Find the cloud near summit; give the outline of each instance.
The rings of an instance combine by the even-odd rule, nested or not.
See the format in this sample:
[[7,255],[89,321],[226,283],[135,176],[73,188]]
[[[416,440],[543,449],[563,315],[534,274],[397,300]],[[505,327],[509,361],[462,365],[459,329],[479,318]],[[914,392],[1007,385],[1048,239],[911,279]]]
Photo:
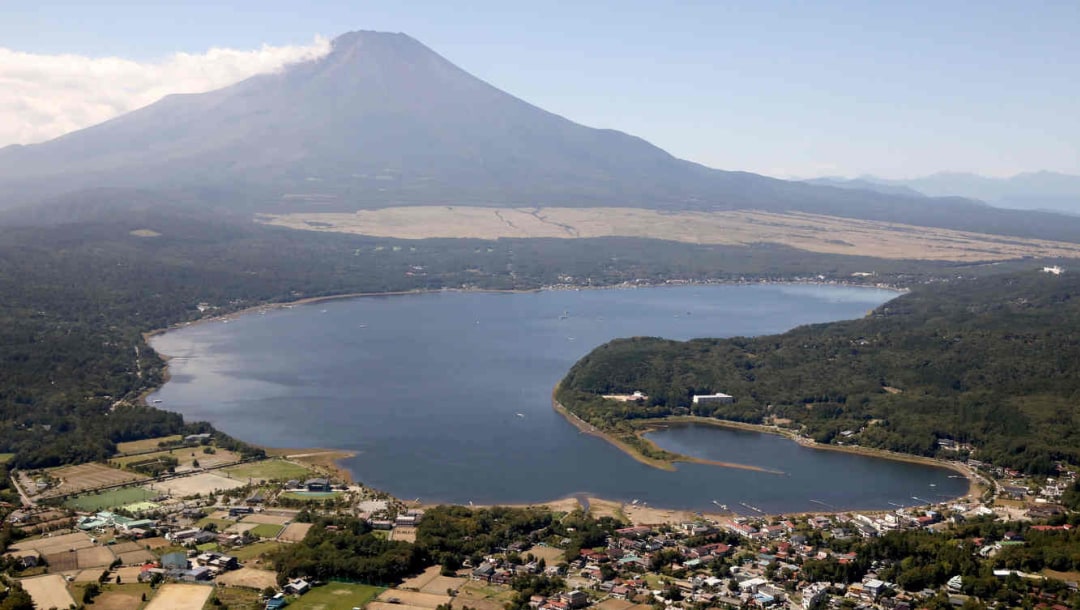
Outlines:
[[201,54],[177,53],[158,61],[140,62],[114,57],[95,58],[77,55],[47,55],[26,53],[0,47],[0,147],[10,144],[27,144],[47,140],[109,119],[152,103],[171,93],[199,93],[223,87],[256,74],[274,71],[288,64],[317,58],[330,52],[330,39],[316,37],[310,45],[264,46],[254,50],[213,48]]

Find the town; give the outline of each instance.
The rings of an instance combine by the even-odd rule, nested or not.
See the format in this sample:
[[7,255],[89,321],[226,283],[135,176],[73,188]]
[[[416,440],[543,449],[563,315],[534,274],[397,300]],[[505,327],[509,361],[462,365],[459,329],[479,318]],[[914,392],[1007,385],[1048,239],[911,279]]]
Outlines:
[[[965,498],[880,512],[847,511],[781,515],[665,511],[634,503],[568,500],[530,508],[431,507],[401,500],[344,479],[338,470],[303,458],[243,460],[205,434],[138,442],[106,463],[15,473],[23,505],[4,503],[7,548],[3,565],[39,608],[95,607],[106,608],[311,608],[366,607],[376,610],[432,610],[450,608],[539,610],[681,608],[848,608],[902,610],[913,608],[978,607],[1029,600],[1048,608],[1069,607],[1080,599],[1074,545],[1076,473],[1063,467],[1059,477],[1035,478],[967,459],[976,488]],[[343,547],[366,540],[353,566],[335,565],[336,558],[303,555],[304,546],[337,541]],[[378,571],[363,562],[395,553]]]

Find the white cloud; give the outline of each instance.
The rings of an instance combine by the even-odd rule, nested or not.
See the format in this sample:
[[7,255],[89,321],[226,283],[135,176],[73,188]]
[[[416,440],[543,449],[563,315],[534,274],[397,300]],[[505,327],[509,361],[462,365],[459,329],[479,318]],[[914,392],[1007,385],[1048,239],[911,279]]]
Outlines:
[[171,93],[199,93],[223,87],[253,75],[277,70],[288,64],[316,58],[329,53],[330,41],[317,36],[310,45],[264,46],[254,50],[214,48],[200,54],[178,53],[156,62],[138,62],[115,57],[94,58],[76,55],[47,55],[24,53],[0,47],[0,146],[17,143],[25,144],[43,141],[89,126],[152,103]]

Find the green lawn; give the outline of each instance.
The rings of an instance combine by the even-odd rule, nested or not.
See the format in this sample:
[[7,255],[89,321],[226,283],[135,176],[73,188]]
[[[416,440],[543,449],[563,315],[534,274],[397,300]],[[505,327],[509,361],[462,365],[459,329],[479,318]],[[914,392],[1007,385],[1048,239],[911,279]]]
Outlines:
[[0,453],[0,464],[6,463],[14,457],[15,453]]
[[118,507],[148,500],[158,495],[157,493],[140,487],[125,487],[95,494],[71,498],[64,502],[65,507],[83,511],[94,512]]
[[227,528],[236,524],[236,520],[216,519],[206,517],[196,522],[194,526],[201,528],[206,528],[207,525],[214,524],[219,532],[223,531]]
[[338,491],[324,492],[308,492],[285,492],[279,497],[284,498],[306,501],[315,501],[320,502],[339,497],[343,493]]
[[295,601],[289,604],[289,608],[296,610],[332,610],[342,608],[362,607],[379,595],[384,589],[379,587],[339,583],[330,583],[312,589]]
[[276,538],[284,528],[283,526],[274,524],[260,524],[250,530],[251,534],[263,538]]
[[234,479],[246,479],[283,480],[296,479],[301,480],[306,478],[312,473],[308,468],[280,459],[268,459],[223,469],[227,473]]
[[241,561],[247,561],[263,555],[281,547],[283,543],[272,541],[261,541],[249,545],[229,550],[228,554],[235,557]]

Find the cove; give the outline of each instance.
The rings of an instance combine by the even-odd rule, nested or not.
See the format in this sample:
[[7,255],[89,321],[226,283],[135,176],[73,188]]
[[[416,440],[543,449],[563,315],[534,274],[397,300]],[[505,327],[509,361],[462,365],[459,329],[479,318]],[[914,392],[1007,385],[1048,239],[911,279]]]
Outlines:
[[834,508],[888,509],[908,497],[962,496],[968,484],[940,468],[832,452],[807,450],[782,437],[717,428],[682,433],[673,428],[652,433],[655,442],[689,455],[770,467],[783,475],[681,463],[673,473],[642,465],[604,440],[580,432],[551,408],[551,390],[572,364],[596,346],[617,337],[654,336],[678,339],[778,333],[803,324],[858,317],[896,295],[890,291],[851,287],[771,284],[511,293],[452,292],[346,299],[249,314],[229,321],[193,325],[153,337],[151,346],[170,357],[170,381],[151,397],[190,420],[206,420],[227,433],[253,443],[276,447],[346,449],[357,454],[343,463],[359,481],[409,500],[479,504],[539,502],[579,494],[680,509],[715,510],[714,501],[738,508],[743,503],[771,512],[823,510],[822,501]]

